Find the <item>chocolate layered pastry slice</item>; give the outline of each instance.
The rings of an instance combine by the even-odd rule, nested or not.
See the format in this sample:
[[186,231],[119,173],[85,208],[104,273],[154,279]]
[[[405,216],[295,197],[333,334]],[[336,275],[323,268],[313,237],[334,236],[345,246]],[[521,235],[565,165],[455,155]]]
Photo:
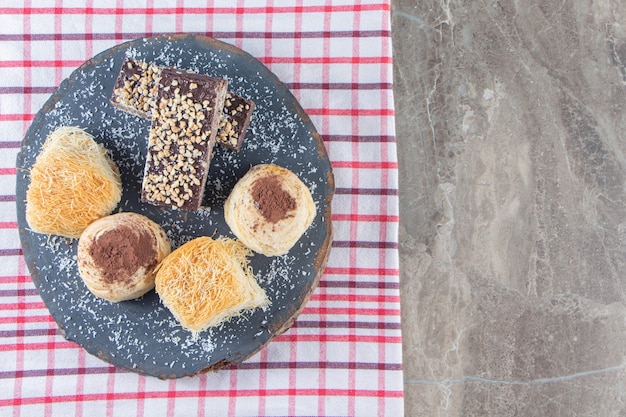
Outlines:
[[[156,99],[159,82],[163,68],[125,56],[118,77],[114,85],[113,93],[110,102],[119,109],[147,119],[151,119],[153,105]],[[226,96],[216,138],[219,144],[229,149],[236,151],[240,150],[244,140],[246,132],[251,121],[255,105],[253,101],[228,91]]]
[[161,68],[129,57],[125,57],[114,85],[112,95],[110,101],[118,109],[131,113],[140,117],[150,119],[152,116],[152,108],[156,98],[161,72]]
[[240,150],[244,140],[246,132],[251,121],[253,112],[255,108],[255,103],[249,100],[228,91],[224,105],[223,112],[216,139],[217,143],[229,149],[236,151]]
[[155,205],[188,210],[196,210],[200,208],[217,131],[227,91],[227,81],[223,79],[167,68],[162,70],[152,117],[141,195],[141,200]]

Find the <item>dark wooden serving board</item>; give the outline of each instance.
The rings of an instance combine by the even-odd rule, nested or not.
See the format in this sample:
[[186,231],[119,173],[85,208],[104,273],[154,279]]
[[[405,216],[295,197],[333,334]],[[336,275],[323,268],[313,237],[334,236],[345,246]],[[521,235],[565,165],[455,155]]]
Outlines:
[[[24,255],[34,283],[51,314],[66,338],[77,343],[90,353],[116,366],[165,379],[189,376],[242,362],[268,343],[272,338],[289,328],[317,285],[326,263],[332,240],[331,205],[334,189],[333,173],[323,142],[308,116],[285,85],[260,62],[240,49],[208,37],[191,35],[146,37],[122,44],[99,54],[74,71],[55,91],[36,116],[24,139],[17,160],[17,178],[16,195],[19,231]],[[256,254],[250,260],[259,284],[265,289],[272,304],[269,308],[254,310],[215,328],[208,329],[195,338],[178,324],[153,290],[138,300],[114,303],[96,298],[85,287],[77,271],[76,258],[77,240],[35,233],[29,230],[25,217],[25,198],[30,179],[28,174],[48,134],[58,126],[81,126],[108,149],[121,172],[124,189],[122,199],[116,211],[131,211],[143,214],[160,224],[166,231],[174,248],[200,235],[233,236],[224,220],[223,203],[235,183],[253,164],[274,163],[292,170],[310,187],[318,211],[314,223],[288,254],[278,257],[267,257]],[[141,203],[139,197],[150,122],[114,108],[108,101],[124,55],[158,65],[177,67],[227,79],[230,91],[253,100],[257,107],[242,150],[235,153],[217,146],[210,170],[204,203],[206,207],[197,212],[170,210]]]

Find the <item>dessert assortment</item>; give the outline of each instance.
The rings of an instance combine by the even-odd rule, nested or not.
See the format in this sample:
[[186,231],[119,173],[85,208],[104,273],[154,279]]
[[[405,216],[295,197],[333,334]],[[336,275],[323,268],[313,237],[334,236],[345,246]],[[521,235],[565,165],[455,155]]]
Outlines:
[[[16,159],[16,211],[23,258],[37,291],[64,338],[104,361],[127,370],[164,379],[185,377],[242,363],[291,326],[303,310],[322,276],[331,249],[334,179],[325,144],[308,115],[286,85],[267,67],[248,53],[232,45],[207,36],[188,34],[166,34],[132,40],[105,50],[86,61],[63,80],[38,111],[26,132]],[[224,204],[237,183],[251,167],[263,164],[277,164],[290,169],[308,186],[316,206],[316,218],[307,231],[288,252],[280,256],[264,256],[246,247],[248,263],[260,288],[265,291],[268,304],[241,312],[198,333],[183,327],[155,289],[129,301],[113,302],[94,295],[83,282],[77,251],[80,240],[42,231],[36,234],[26,219],[27,206],[36,200],[26,197],[34,178],[31,174],[45,141],[60,126],[78,126],[93,135],[107,157],[118,169],[122,192],[119,203],[96,215],[105,220],[113,214],[134,213],[143,215],[164,229],[173,251],[198,237],[226,238],[243,245],[225,221]],[[228,80],[228,87],[216,136],[201,208],[196,210],[142,202],[141,195],[153,110],[163,69],[183,70]],[[219,142],[228,136],[225,120],[231,123],[230,139],[245,140],[237,151]],[[126,263],[119,259],[119,266],[128,269],[151,251],[146,245],[137,255],[137,261]],[[46,200],[41,206],[46,215],[64,201]],[[130,77],[121,82],[124,63],[132,60]],[[231,99],[236,95],[253,102],[249,109]],[[143,114],[129,109],[139,107],[138,96],[148,97],[142,101]],[[252,117],[247,129],[236,131],[233,127],[240,126]],[[125,109],[116,100],[127,92]],[[55,166],[62,171],[68,164],[61,162]],[[99,208],[101,198],[89,203]],[[114,241],[112,233],[101,244]],[[128,230],[121,229],[121,235],[129,237]],[[144,71],[151,73],[143,82]]]
[[[34,232],[78,238],[77,260],[80,276],[87,287],[95,296],[113,302],[136,299],[154,288],[163,303],[182,326],[195,334],[210,327],[219,325],[244,311],[269,306],[269,299],[257,281],[247,259],[255,252],[270,257],[287,253],[310,226],[317,211],[308,187],[292,172],[275,164],[261,164],[253,167],[237,182],[224,206],[225,219],[236,238],[199,236],[171,251],[171,243],[162,227],[144,215],[130,212],[112,213],[120,202],[122,187],[119,171],[106,149],[80,128],[63,126],[50,133],[30,173],[31,181],[27,192],[26,215],[29,226]],[[169,67],[160,67],[126,57],[122,64],[111,95],[111,103],[118,109],[141,118],[149,118],[151,124],[146,143],[146,159],[141,182],[141,201],[164,210],[198,211],[201,207],[211,160],[216,142],[233,153],[239,151],[256,107],[253,101],[229,92],[226,79]]]

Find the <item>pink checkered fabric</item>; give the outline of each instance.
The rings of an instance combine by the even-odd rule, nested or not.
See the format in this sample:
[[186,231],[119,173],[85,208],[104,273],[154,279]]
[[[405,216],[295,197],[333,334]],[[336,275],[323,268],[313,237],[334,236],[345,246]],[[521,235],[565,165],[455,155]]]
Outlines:
[[[96,416],[143,416],[308,415],[403,416],[403,401],[398,256],[397,251],[398,191],[392,84],[392,60],[389,1],[311,0],[303,4],[286,1],[224,1],[220,5],[178,0],[175,7],[159,8],[153,0],[143,3],[128,0],[71,2],[59,0],[26,0],[22,3],[0,0],[0,234],[0,416]],[[269,67],[291,89],[323,136],[335,174],[336,192],[333,204],[335,239],[326,271],[318,287],[293,327],[239,367],[187,379],[164,381],[113,368],[62,337],[31,281],[20,249],[15,212],[15,162],[22,138],[38,110],[63,79],[88,58],[123,41],[163,33],[198,33],[212,36],[247,51]]]

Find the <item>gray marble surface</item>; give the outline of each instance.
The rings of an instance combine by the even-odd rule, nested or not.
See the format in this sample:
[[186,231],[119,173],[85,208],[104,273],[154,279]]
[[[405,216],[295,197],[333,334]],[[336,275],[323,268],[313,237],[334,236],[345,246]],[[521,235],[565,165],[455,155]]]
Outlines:
[[396,118],[400,177],[400,239],[405,395],[406,416],[626,416],[626,2],[619,0],[497,0],[475,1],[447,0],[393,0],[392,5]]

